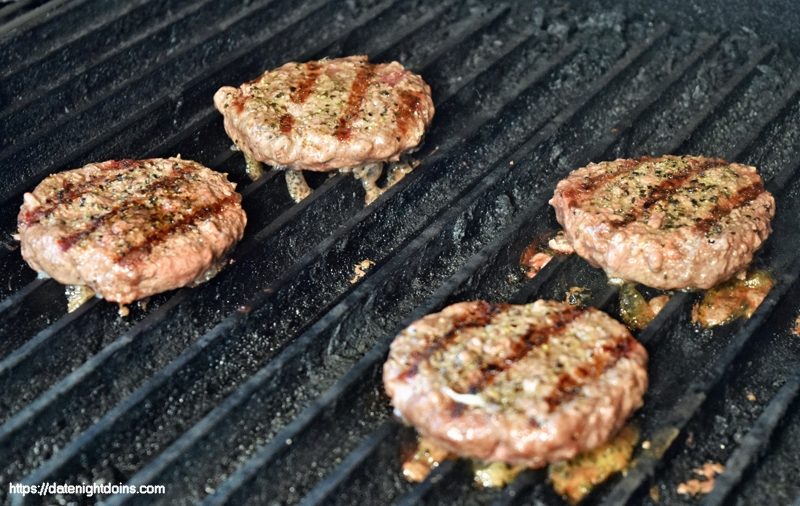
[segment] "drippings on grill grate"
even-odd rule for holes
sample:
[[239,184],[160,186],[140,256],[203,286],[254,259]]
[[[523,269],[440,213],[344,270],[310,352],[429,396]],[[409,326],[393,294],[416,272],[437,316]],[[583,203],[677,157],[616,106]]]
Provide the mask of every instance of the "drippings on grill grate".
[[[708,460],[726,465],[708,502],[793,501],[800,488],[788,469],[798,465],[797,338],[792,332],[798,309],[800,181],[795,175],[800,154],[800,83],[797,57],[787,48],[769,44],[749,30],[710,23],[664,25],[653,16],[551,1],[539,7],[460,1],[432,3],[411,0],[355,2],[267,0],[140,0],[110,4],[99,0],[27,1],[16,16],[0,11],[0,198],[0,386],[0,483],[97,482],[166,485],[165,496],[108,496],[110,504],[205,501],[209,504],[286,502],[521,503],[559,501],[542,472],[523,472],[505,489],[475,489],[467,463],[448,460],[419,485],[402,479],[400,452],[408,431],[392,419],[379,374],[392,337],[409,322],[453,302],[478,299],[523,303],[542,298],[562,299],[571,286],[586,287],[592,304],[618,316],[617,288],[576,256],[556,257],[533,279],[526,278],[518,259],[532,241],[558,229],[548,201],[557,180],[588,161],[666,153],[712,155],[758,166],[778,204],[773,233],[754,263],[773,274],[776,286],[751,318],[706,331],[689,324],[696,294],[678,293],[638,336],[650,353],[650,388],[636,420],[649,449],[636,448],[633,468],[593,493],[590,503],[677,501],[676,487]],[[68,315],[60,287],[27,269],[11,236],[22,195],[49,173],[104,159],[177,155],[229,173],[240,185],[249,222],[232,264],[207,285],[160,294],[122,320],[112,305],[94,299]],[[241,158],[234,155],[211,98],[220,85],[246,81],[283,62],[367,53],[372,61],[398,60],[430,83],[438,112],[418,158],[422,165],[366,209],[361,188],[348,176],[312,179],[313,194],[294,205],[276,171],[248,184]],[[2,500],[46,503],[54,498],[10,496],[4,486]],[[353,283],[353,267],[367,260],[375,264]]]

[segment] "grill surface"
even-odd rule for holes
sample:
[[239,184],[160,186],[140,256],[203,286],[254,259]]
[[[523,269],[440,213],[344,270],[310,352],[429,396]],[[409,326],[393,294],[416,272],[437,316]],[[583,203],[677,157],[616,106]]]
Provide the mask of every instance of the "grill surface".
[[[446,461],[419,485],[403,481],[399,456],[414,434],[394,420],[381,385],[381,366],[393,336],[410,321],[453,302],[481,298],[522,303],[544,297],[562,299],[570,286],[589,288],[591,304],[618,315],[617,288],[576,256],[554,258],[533,280],[526,279],[518,262],[526,246],[558,229],[547,202],[558,179],[588,161],[674,152],[719,156],[759,166],[778,204],[773,234],[754,262],[774,274],[776,286],[751,319],[701,331],[688,322],[696,294],[676,293],[658,317],[637,336],[649,350],[651,388],[635,419],[651,449],[638,448],[632,469],[596,490],[589,502],[608,504],[688,501],[675,488],[705,461],[727,464],[707,504],[789,503],[799,498],[800,338],[790,333],[800,310],[800,234],[794,218],[800,214],[800,83],[796,55],[749,30],[714,23],[703,29],[648,14],[624,13],[597,5],[575,9],[555,1],[539,7],[457,1],[431,4],[420,1],[329,2],[141,0],[109,4],[97,0],[25,1],[0,8],[0,202],[0,483],[93,482],[166,485],[166,495],[104,497],[110,503],[383,503],[498,504],[559,503],[543,471],[527,471],[502,491],[475,488],[466,462]],[[21,259],[12,236],[22,193],[49,173],[108,158],[167,156],[178,154],[226,172],[239,183],[250,224],[230,266],[208,284],[159,295],[121,319],[115,306],[94,299],[67,315],[62,286],[37,278]],[[361,189],[349,176],[311,177],[315,192],[300,204],[292,203],[277,172],[249,184],[210,99],[222,84],[236,84],[287,61],[365,53],[379,62],[396,59],[423,76],[432,87],[438,114],[418,158],[422,166],[366,209]],[[11,495],[4,486],[0,499],[41,504],[57,498]],[[363,279],[351,284],[354,266],[366,258],[376,262]]]

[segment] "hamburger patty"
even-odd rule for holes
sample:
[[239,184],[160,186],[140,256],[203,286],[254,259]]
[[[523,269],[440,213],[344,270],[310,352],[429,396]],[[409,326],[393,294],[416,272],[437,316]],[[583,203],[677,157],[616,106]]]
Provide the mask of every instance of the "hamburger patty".
[[242,236],[246,223],[246,216],[240,205],[241,197],[225,176],[192,161],[171,158],[162,159],[106,161],[51,175],[44,180],[30,193],[26,193],[18,217],[19,238],[23,257],[33,269],[67,285],[85,285],[107,300],[125,304],[156,293],[204,281],[216,273],[224,256]]
[[618,160],[591,164],[576,170],[558,184],[550,204],[555,208],[556,216],[574,250],[593,265],[602,267],[610,277],[639,282],[659,289],[709,288],[741,271],[751,262],[754,253],[770,234],[775,205],[772,195],[765,190],[761,179],[754,167],[697,156],[646,157],[636,160]]
[[421,78],[398,63],[378,64],[369,63],[366,56],[353,56],[344,58],[298,63],[288,63],[236,88],[223,86],[215,94],[214,103],[223,116],[226,131],[240,149],[256,160],[277,166],[316,171],[357,167],[372,162],[397,161],[400,155],[418,145],[432,119],[434,110],[429,87]]
[[631,413],[640,406],[647,386],[647,353],[624,326],[599,310],[582,308],[559,302],[541,300],[528,305],[496,305],[481,301],[458,303],[418,320],[401,332],[393,342],[383,375],[385,388],[397,411],[426,437],[461,456],[540,467],[550,462],[566,459],[603,443],[620,428]]
[[345,58],[297,63],[288,63],[236,88],[222,86],[214,96],[215,107],[223,114],[225,130],[246,158],[250,176],[255,179],[261,175],[260,162],[299,172],[292,174],[287,170],[287,182],[291,195],[298,201],[311,192],[300,175],[299,170],[326,171],[341,169],[358,169],[353,174],[361,179],[368,191],[376,189],[375,183],[382,167],[373,164],[399,161],[401,155],[414,149],[420,144],[433,117],[434,109],[429,86],[417,75],[407,70],[400,63],[370,64],[365,56],[351,56]]

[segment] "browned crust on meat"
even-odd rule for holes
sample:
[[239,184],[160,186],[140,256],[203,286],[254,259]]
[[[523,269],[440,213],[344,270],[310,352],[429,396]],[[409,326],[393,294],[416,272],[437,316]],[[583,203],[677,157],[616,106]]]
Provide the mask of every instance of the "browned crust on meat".
[[292,62],[265,73],[257,79],[237,88],[225,87],[219,89],[214,98],[216,107],[223,115],[226,132],[245,153],[252,158],[272,165],[296,169],[322,171],[356,167],[371,163],[399,160],[400,155],[418,147],[433,117],[434,110],[429,87],[419,76],[403,68],[399,63],[371,64],[364,55],[352,57],[301,63]]
[[482,302],[467,302],[455,304],[415,322],[397,336],[392,345],[389,357],[384,366],[384,385],[397,411],[426,437],[460,455],[490,461],[501,461],[536,467],[567,458],[605,442],[641,404],[647,384],[646,352],[624,326],[596,309],[585,309],[555,301],[538,301],[532,304],[495,306]]
[[695,156],[666,156],[596,163],[574,171],[558,184],[551,203],[570,243],[578,254],[594,265],[602,267],[609,276],[637,282],[661,289],[709,288],[743,270],[771,231],[771,221],[775,211],[774,197],[764,189],[763,183],[755,168],[718,159]]
[[352,82],[350,92],[347,100],[338,121],[334,134],[340,142],[346,142],[351,138],[352,134],[351,123],[357,118],[359,114],[368,89],[372,82],[373,77],[375,73],[375,66],[370,64],[364,64],[358,70]]
[[218,268],[218,263],[241,237],[246,223],[246,217],[240,205],[241,197],[225,176],[192,161],[173,158],[163,159],[111,161],[93,164],[49,176],[25,197],[18,219],[22,257],[37,271],[45,273],[64,284],[89,286],[100,296],[110,301],[125,303],[204,279],[205,274]]
[[53,194],[44,196],[44,200],[36,207],[29,209],[19,215],[20,222],[27,226],[31,226],[50,214],[59,206],[73,201],[91,189],[104,183],[117,176],[117,169],[133,167],[135,160],[124,159],[122,160],[112,160],[96,164],[97,172],[77,182],[68,180]]

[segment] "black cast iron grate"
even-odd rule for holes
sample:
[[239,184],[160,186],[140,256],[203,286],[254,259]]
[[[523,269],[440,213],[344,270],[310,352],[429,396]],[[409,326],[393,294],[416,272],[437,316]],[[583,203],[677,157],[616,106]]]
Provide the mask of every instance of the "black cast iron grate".
[[[539,6],[453,1],[432,4],[419,1],[327,2],[142,0],[112,3],[89,0],[28,1],[0,9],[0,201],[0,333],[0,482],[95,482],[167,485],[166,496],[106,496],[108,503],[381,503],[502,504],[559,502],[542,471],[526,471],[504,490],[477,490],[465,462],[444,462],[421,485],[404,482],[398,457],[410,431],[394,421],[381,386],[380,369],[393,335],[412,320],[455,301],[479,298],[524,302],[543,297],[562,298],[571,285],[590,288],[593,304],[617,314],[617,293],[601,273],[575,257],[557,258],[531,281],[524,277],[518,259],[531,242],[558,229],[547,203],[556,181],[572,169],[593,160],[670,152],[723,156],[759,166],[778,202],[775,232],[755,262],[774,274],[777,285],[753,317],[710,331],[696,330],[687,320],[695,295],[678,293],[639,337],[651,353],[651,389],[635,421],[658,451],[639,450],[631,471],[599,488],[589,501],[612,504],[628,502],[681,501],[674,487],[707,459],[727,463],[706,503],[794,500],[800,492],[791,470],[796,468],[798,337],[790,335],[798,310],[798,245],[800,84],[796,56],[744,29],[717,33],[654,22],[645,16],[551,2]],[[107,158],[173,155],[177,153],[229,173],[240,185],[250,223],[231,266],[206,285],[160,295],[122,320],[110,304],[93,300],[67,315],[60,286],[38,278],[23,264],[11,235],[22,194],[48,173]],[[218,86],[238,83],[286,61],[360,53],[377,60],[397,59],[422,74],[433,87],[438,116],[418,157],[423,165],[366,209],[361,191],[350,177],[317,178],[312,196],[293,205],[276,172],[250,184],[210,102]],[[354,265],[366,259],[376,262],[364,278],[351,283]],[[12,502],[46,502],[54,498],[9,496],[5,487],[0,496]]]

